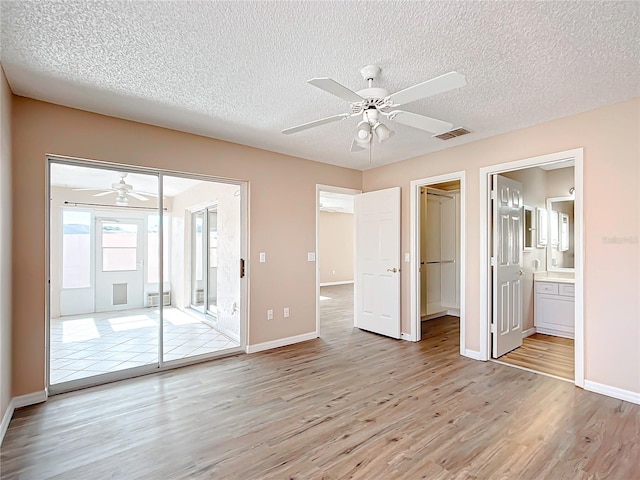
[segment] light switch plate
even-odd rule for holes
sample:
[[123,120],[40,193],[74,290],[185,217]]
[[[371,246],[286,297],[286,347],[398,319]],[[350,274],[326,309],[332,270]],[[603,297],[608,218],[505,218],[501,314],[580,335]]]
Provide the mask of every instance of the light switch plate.
[[404,261],[405,263],[409,263],[410,261],[410,253],[406,252],[405,251],[404,257]]
[[265,263],[266,261],[266,253],[264,252],[260,252],[259,257],[259,262],[261,263]]
[[311,252],[309,253],[308,254],[308,262],[315,262],[316,260],[316,256],[315,252]]

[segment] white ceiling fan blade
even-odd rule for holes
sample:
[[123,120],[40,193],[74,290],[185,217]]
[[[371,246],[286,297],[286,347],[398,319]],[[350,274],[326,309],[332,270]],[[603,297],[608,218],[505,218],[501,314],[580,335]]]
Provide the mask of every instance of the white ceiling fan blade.
[[143,201],[148,201],[148,198],[145,197],[139,194],[131,192],[127,192],[127,196],[128,195],[136,199]]
[[282,134],[290,134],[294,133],[318,126],[334,122],[343,119],[350,118],[350,114],[341,114],[306,123],[293,127],[282,130]]
[[387,99],[392,101],[396,105],[401,105],[441,93],[466,85],[466,80],[465,76],[456,72],[450,72],[440,76],[413,86],[390,95]]
[[351,152],[353,153],[354,152],[360,151],[365,149],[366,148],[362,146],[354,139],[351,146],[350,151]]
[[71,191],[102,191],[105,189],[101,188],[75,188]]
[[357,103],[363,101],[363,98],[353,91],[332,79],[327,77],[323,77],[319,78],[315,78],[308,80],[308,83],[327,92],[351,103]]
[[105,196],[116,192],[112,191],[105,191],[103,192],[92,195],[95,197],[98,197]]
[[405,111],[394,111],[389,114],[390,119],[396,122],[433,133],[437,135],[449,131],[453,128],[453,124],[451,123]]

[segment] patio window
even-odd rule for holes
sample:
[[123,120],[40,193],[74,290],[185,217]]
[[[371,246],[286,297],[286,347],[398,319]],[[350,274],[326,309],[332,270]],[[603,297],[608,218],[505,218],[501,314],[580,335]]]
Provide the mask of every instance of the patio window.
[[102,225],[102,272],[115,271],[135,271],[137,268],[136,260],[137,240],[138,231],[136,224],[122,224],[118,223],[104,222]]

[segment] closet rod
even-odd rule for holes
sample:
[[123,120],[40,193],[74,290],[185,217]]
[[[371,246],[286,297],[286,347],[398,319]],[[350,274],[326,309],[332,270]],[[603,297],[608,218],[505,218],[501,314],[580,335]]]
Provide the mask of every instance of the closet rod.
[[[445,197],[445,198],[454,199],[455,197],[447,195],[436,193],[426,191],[427,195],[431,195]],[[421,191],[421,193],[424,193],[424,191]]]
[[455,263],[455,260],[450,260],[448,261],[435,261],[425,262],[421,262],[421,264],[436,264],[451,263]]

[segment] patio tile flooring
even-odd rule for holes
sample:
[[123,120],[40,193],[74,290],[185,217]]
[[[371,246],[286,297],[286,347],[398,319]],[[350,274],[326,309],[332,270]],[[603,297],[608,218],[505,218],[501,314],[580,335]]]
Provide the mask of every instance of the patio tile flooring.
[[[157,363],[157,355],[159,311],[156,307],[140,309],[60,317],[51,320],[51,355],[50,366],[51,370],[50,383],[56,384],[97,375]],[[227,337],[199,319],[196,313],[191,314],[172,307],[164,307],[164,335],[163,342],[165,362],[238,347],[238,343]]]

